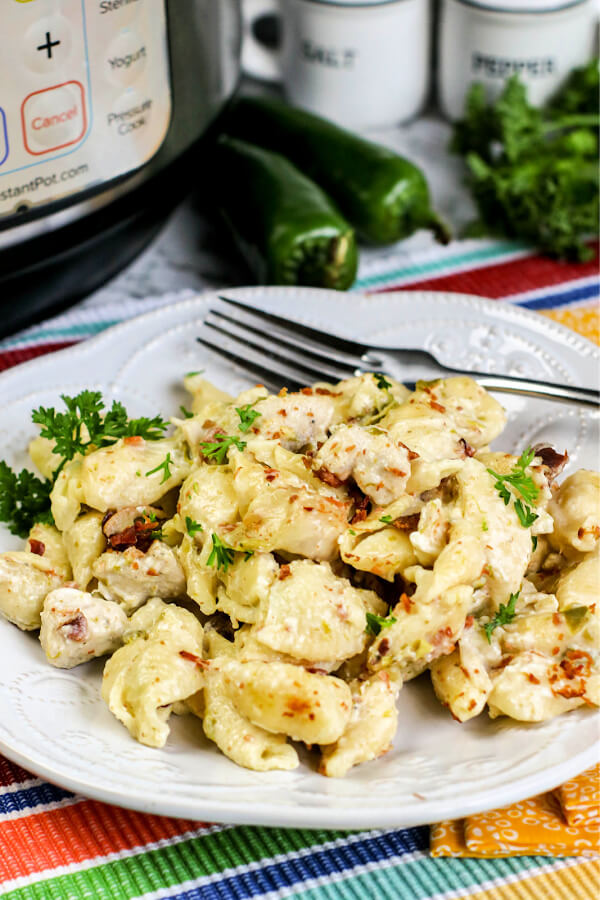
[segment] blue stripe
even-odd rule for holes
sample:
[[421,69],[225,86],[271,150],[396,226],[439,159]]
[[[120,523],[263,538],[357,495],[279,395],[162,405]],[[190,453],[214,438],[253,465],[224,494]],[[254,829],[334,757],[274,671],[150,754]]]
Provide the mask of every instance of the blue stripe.
[[39,805],[57,802],[75,796],[74,794],[48,783],[42,782],[29,788],[14,791],[0,795],[0,815],[31,809]]
[[365,863],[382,863],[391,858],[397,858],[413,852],[426,850],[429,845],[429,827],[413,828],[375,834],[356,842],[326,849],[315,848],[305,855],[285,860],[279,863],[269,863],[256,870],[222,877],[217,881],[180,892],[175,891],[169,895],[169,900],[230,900],[234,897],[238,900],[248,900],[272,891],[293,887],[315,878],[343,873]]
[[580,300],[591,299],[600,296],[600,282],[594,283],[577,287],[570,290],[561,290],[557,293],[550,293],[543,296],[521,301],[515,301],[518,305],[532,310],[561,307]]

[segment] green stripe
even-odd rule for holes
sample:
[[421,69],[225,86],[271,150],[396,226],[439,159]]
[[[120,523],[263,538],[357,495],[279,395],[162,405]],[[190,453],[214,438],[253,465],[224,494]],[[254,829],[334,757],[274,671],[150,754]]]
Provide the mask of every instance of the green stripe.
[[417,276],[437,272],[444,269],[471,263],[505,256],[518,251],[530,249],[528,244],[516,242],[500,242],[492,247],[478,249],[456,256],[443,257],[427,262],[414,264],[398,269],[359,279],[355,283],[353,288],[358,290],[398,278]]
[[[388,867],[383,866],[373,871],[348,877],[332,884],[305,890],[301,888],[288,896],[294,900],[356,900],[363,897],[372,900],[428,900],[434,895],[449,891],[483,891],[481,885],[491,880],[517,875],[535,874],[539,867],[556,862],[545,857],[532,856],[493,860],[464,858],[437,858],[425,857]],[[461,899],[467,895],[460,893]]]
[[45,880],[1,894],[7,900],[70,900],[81,897],[97,900],[129,900],[151,891],[178,886],[183,882],[276,856],[312,847],[347,836],[348,832],[334,831],[287,830],[244,826],[202,835],[165,847],[137,854]]

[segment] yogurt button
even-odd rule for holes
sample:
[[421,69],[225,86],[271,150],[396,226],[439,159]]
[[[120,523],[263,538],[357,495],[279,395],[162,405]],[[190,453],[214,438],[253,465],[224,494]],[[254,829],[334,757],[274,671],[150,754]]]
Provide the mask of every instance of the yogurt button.
[[123,29],[109,45],[105,67],[107,78],[112,84],[127,85],[131,84],[139,78],[146,67],[147,55],[147,49],[146,42],[138,33],[131,29]]
[[87,127],[84,90],[80,82],[70,81],[28,95],[23,102],[21,112],[24,142],[26,150],[33,155],[38,155],[76,143],[83,138]]

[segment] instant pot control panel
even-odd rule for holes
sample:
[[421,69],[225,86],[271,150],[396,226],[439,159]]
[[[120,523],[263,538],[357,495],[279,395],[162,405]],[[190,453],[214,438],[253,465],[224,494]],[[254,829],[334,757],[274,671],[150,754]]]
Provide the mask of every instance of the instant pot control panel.
[[165,0],[2,0],[0,39],[0,227],[16,213],[35,209],[106,183],[137,169],[153,157],[164,141],[171,118],[171,98]]

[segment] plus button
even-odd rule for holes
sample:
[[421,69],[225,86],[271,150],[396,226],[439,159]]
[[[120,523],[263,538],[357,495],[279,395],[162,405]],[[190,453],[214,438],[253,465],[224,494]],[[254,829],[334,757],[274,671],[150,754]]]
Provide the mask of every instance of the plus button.
[[39,51],[46,50],[47,54],[47,58],[51,59],[53,55],[52,52],[52,48],[62,43],[58,40],[54,41],[51,40],[50,32],[46,32],[45,35],[46,39],[46,43],[39,45],[36,49]]

